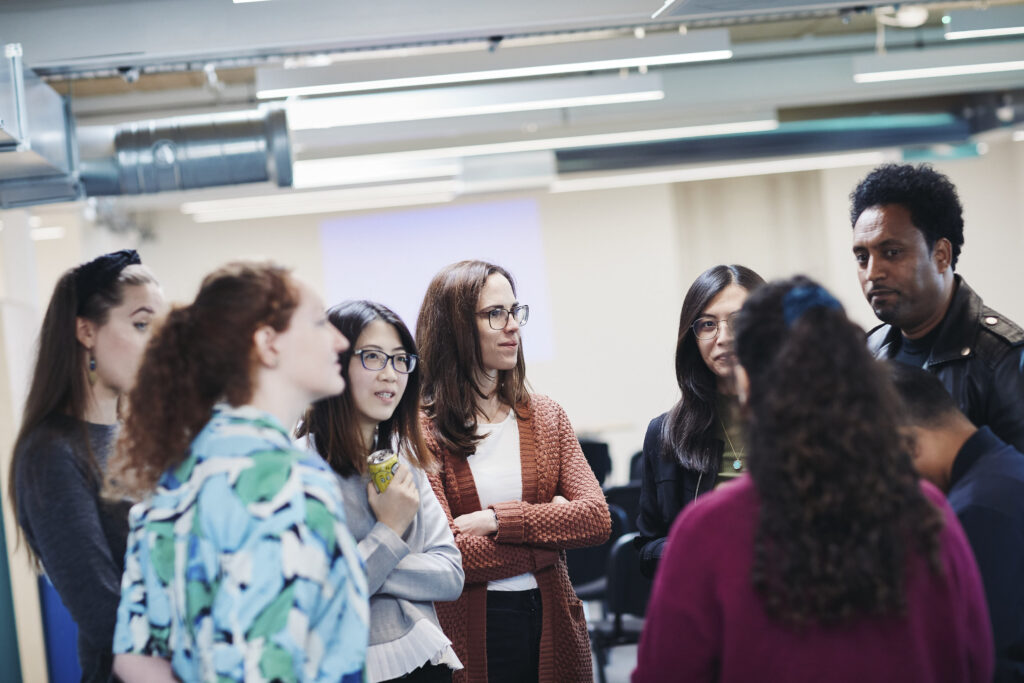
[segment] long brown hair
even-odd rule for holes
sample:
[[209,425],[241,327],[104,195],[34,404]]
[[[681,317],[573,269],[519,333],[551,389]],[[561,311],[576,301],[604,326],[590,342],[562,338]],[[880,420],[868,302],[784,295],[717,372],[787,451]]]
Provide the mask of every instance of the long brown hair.
[[[465,457],[473,453],[480,437],[476,435],[477,419],[476,398],[487,398],[476,379],[483,366],[476,317],[476,308],[487,278],[494,273],[506,278],[516,294],[515,280],[509,272],[500,266],[479,260],[468,260],[452,264],[442,269],[430,282],[421,307],[417,323],[416,338],[423,361],[422,386],[423,412],[433,423],[440,446],[453,454]],[[515,368],[498,372],[498,398],[518,413],[529,401],[529,397],[523,353],[520,343]]]
[[[158,283],[152,273],[140,264],[128,265],[107,283],[103,283],[81,300],[75,279],[87,263],[63,272],[55,287],[44,316],[38,340],[38,352],[18,433],[15,440],[8,481],[8,492],[13,508],[17,512],[18,484],[27,488],[37,485],[40,471],[48,465],[38,460],[48,452],[44,449],[28,449],[23,447],[30,434],[51,415],[60,414],[83,420],[88,405],[89,387],[87,368],[88,352],[76,337],[77,318],[85,318],[101,328],[108,320],[110,311],[123,303],[127,287]],[[86,425],[82,421],[80,439],[84,447],[74,451],[98,487],[101,477],[97,461],[90,445]],[[29,547],[30,561],[37,570],[40,562]],[[20,540],[22,519],[16,529]]]
[[209,420],[216,402],[225,400],[233,406],[244,405],[252,398],[256,360],[253,336],[265,324],[278,331],[285,331],[299,302],[299,293],[287,269],[268,263],[233,262],[206,276],[192,305],[174,308],[149,343],[130,400],[130,407],[109,473],[113,490],[138,497],[152,490],[163,472],[185,460],[189,443]]
[[940,571],[939,537],[943,524],[942,516],[921,491],[907,441],[899,435],[899,401],[883,369],[865,348],[863,331],[848,319],[838,302],[813,281],[800,277],[764,285],[746,300],[736,324],[736,353],[749,378],[747,439],[750,473],[760,498],[759,520],[755,531],[751,580],[768,613],[788,622],[841,622],[858,616],[899,614],[906,609],[906,561],[916,552],[927,559],[933,571]]
[[[356,409],[350,391],[323,399],[311,405],[296,432],[296,436],[312,435],[317,451],[343,477],[367,472],[367,445],[363,443],[358,423]],[[405,392],[391,417],[379,423],[376,438],[376,447],[390,447],[396,439],[400,448],[415,466],[429,470],[433,468],[434,459],[423,440],[419,423],[420,365],[409,374]],[[417,355],[417,348],[412,335],[400,317],[387,307],[371,301],[357,300],[342,303],[328,310],[328,319],[350,342],[350,347],[340,355],[342,375],[348,383],[350,362],[354,356],[355,344],[366,327],[379,319],[395,329],[407,353]]]
[[719,417],[716,403],[717,379],[702,358],[692,326],[714,298],[729,285],[736,284],[749,292],[764,284],[763,278],[752,270],[740,265],[719,265],[708,269],[698,276],[688,290],[681,307],[675,358],[675,373],[682,398],[670,409],[662,427],[663,458],[676,460],[684,467],[708,473],[716,469],[719,445],[715,436],[715,426]]

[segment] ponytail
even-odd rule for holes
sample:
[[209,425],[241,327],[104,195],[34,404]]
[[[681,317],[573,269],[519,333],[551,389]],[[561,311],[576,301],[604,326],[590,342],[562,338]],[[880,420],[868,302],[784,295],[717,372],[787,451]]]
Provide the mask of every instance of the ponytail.
[[186,460],[189,445],[210,418],[215,404],[221,400],[237,406],[251,401],[255,366],[253,334],[265,324],[279,331],[285,330],[298,303],[298,294],[286,269],[274,265],[242,262],[227,265],[206,277],[193,304],[175,308],[149,343],[129,400],[129,409],[109,477],[109,486],[120,495],[141,496],[153,489],[162,473]]

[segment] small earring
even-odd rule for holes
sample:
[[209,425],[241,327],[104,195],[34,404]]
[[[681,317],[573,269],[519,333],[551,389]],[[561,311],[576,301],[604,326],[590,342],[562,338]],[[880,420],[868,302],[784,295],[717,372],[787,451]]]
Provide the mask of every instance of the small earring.
[[94,385],[97,379],[96,374],[96,362],[94,357],[90,354],[88,366],[88,380],[90,385]]

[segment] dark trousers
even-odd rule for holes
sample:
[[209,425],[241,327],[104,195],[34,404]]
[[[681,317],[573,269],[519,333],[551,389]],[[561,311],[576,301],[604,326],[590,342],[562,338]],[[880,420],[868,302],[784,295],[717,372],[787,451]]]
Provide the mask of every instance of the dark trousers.
[[486,647],[488,678],[489,683],[537,683],[539,669],[539,652],[542,624],[542,615],[540,591],[535,589],[527,591],[487,591]]
[[452,679],[452,671],[447,665],[443,664],[434,665],[428,662],[409,673],[397,678],[384,682],[385,683],[399,682],[404,683],[451,683]]

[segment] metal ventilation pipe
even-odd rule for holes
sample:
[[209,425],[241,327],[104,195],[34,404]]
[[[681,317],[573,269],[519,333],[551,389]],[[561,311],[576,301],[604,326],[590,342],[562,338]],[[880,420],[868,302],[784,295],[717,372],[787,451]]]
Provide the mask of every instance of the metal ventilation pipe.
[[152,193],[274,180],[281,187],[292,186],[291,152],[285,113],[282,109],[269,107],[258,110],[173,118],[121,124],[117,126],[87,126],[78,128],[80,177],[88,196]]

